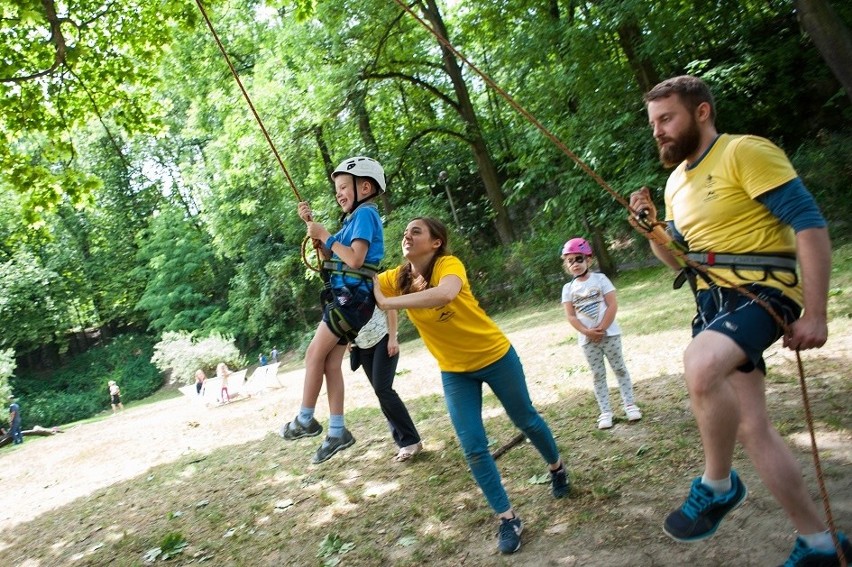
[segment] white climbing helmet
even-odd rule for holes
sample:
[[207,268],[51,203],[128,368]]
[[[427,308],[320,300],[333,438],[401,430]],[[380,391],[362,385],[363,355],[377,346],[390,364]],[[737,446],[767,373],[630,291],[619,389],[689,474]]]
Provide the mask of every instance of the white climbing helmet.
[[340,163],[331,175],[332,180],[338,175],[344,173],[352,175],[356,177],[362,177],[372,179],[377,184],[378,188],[377,193],[384,192],[386,187],[384,171],[380,163],[372,158],[364,156],[357,156],[348,158]]

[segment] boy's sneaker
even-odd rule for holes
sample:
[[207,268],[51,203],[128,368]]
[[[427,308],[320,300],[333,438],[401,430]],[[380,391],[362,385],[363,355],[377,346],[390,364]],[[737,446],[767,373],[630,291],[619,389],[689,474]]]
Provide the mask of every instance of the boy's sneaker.
[[632,404],[625,406],[625,413],[628,420],[630,422],[638,421],[642,419],[642,414],[639,408],[635,404]]
[[519,550],[521,546],[521,534],[523,529],[523,525],[519,516],[515,515],[515,517],[511,519],[502,518],[498,534],[498,547],[500,552],[504,554],[510,554]]
[[306,437],[311,437],[319,435],[322,432],[323,428],[316,419],[312,418],[311,419],[307,426],[301,424],[296,416],[296,418],[282,426],[279,433],[281,437],[287,440],[294,440]]
[[597,420],[597,427],[602,430],[612,428],[613,424],[613,416],[612,412],[606,412],[600,414]]
[[694,479],[688,497],[682,506],[667,517],[664,524],[664,532],[675,540],[682,542],[692,542],[707,538],[714,534],[725,515],[742,504],[747,497],[747,488],[733,469],[731,475],[732,487],[730,491],[721,495],[715,495],[712,489],[701,483],[701,477]]
[[[827,552],[817,550],[808,546],[802,538],[798,537],[791,555],[781,567],[836,567],[841,564],[836,549]],[[848,564],[852,563],[852,546],[847,538],[842,532],[838,532],[837,536],[841,546],[842,551]]]
[[567,471],[563,463],[557,471],[550,471],[551,479],[551,487],[553,496],[558,499],[562,498],[568,494],[570,490],[570,483],[568,478]]
[[356,442],[351,433],[344,427],[342,436],[338,437],[327,436],[319,448],[312,460],[312,464],[318,464],[326,461],[338,452],[351,446]]

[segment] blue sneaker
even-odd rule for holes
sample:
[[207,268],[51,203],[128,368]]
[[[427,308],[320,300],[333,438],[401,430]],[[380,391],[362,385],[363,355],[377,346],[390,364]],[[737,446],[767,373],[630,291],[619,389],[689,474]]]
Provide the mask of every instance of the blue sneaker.
[[515,515],[513,519],[501,519],[501,524],[498,533],[498,547],[500,552],[504,554],[510,554],[519,550],[521,546],[521,534],[523,530],[523,525],[519,516]]
[[682,506],[667,517],[664,524],[664,532],[675,540],[682,542],[693,542],[710,537],[714,534],[722,520],[729,512],[737,508],[746,500],[747,490],[735,471],[731,470],[732,489],[727,493],[722,495],[715,495],[711,489],[702,483],[700,477],[694,479],[688,497]]
[[551,485],[552,495],[557,499],[565,497],[570,492],[570,483],[565,466],[563,464],[555,471],[550,471],[551,479]]
[[[791,555],[781,567],[839,567],[841,563],[838,555],[836,549],[826,552],[816,550],[808,546],[802,538],[798,537]],[[848,564],[852,563],[852,546],[847,538],[842,532],[838,532],[837,536],[841,546],[842,551]]]

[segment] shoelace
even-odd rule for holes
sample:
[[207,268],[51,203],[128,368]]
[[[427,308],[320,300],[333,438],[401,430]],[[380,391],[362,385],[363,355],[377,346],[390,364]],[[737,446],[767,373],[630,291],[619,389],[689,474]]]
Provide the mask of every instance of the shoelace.
[[500,527],[500,535],[502,536],[512,534],[512,535],[517,534],[518,527],[516,523],[517,517],[511,519],[502,519]]
[[795,567],[799,561],[807,556],[809,548],[800,538],[797,538],[794,548],[790,556],[784,564],[783,567]]
[[713,492],[698,481],[694,484],[686,501],[682,507],[684,514],[691,519],[697,518],[699,514],[703,513],[712,503],[714,499]]

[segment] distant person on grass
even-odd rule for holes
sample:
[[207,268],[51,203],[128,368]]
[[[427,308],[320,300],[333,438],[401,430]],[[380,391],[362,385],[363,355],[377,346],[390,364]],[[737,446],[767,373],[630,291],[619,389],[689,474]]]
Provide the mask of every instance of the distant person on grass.
[[11,403],[9,409],[10,433],[13,439],[13,444],[19,444],[23,443],[22,426],[20,411],[20,407],[14,396],[8,396]]
[[229,387],[228,381],[231,372],[225,362],[219,362],[216,371],[217,376],[220,380],[220,403],[226,404],[230,402]]
[[202,396],[202,393],[204,389],[204,384],[206,380],[206,375],[202,369],[198,369],[195,374],[195,378],[196,382],[195,381],[196,392],[198,396]]
[[109,391],[112,411],[114,415],[118,410],[124,410],[120,395],[121,394],[120,389],[116,382],[111,379],[108,383],[109,387]]
[[319,435],[324,429],[314,417],[317,402],[324,380],[326,385],[330,413],[328,434],[312,459],[313,464],[323,463],[338,452],[352,446],[356,441],[344,423],[344,388],[342,362],[348,344],[372,316],[375,305],[373,294],[373,278],[384,255],[383,227],[374,199],[386,189],[384,171],[378,161],[368,157],[353,157],[342,161],[331,175],[335,188],[335,197],[344,214],[343,226],[334,236],[321,224],[314,222],[312,212],[307,202],[298,203],[298,213],[307,225],[308,236],[323,243],[324,268],[330,275],[328,282],[330,296],[323,310],[323,317],[307,350],[305,360],[305,377],[301,405],[297,416],[281,427],[280,434],[286,441]]
[[464,266],[457,257],[450,255],[447,228],[440,220],[429,218],[416,218],[408,224],[402,239],[403,255],[407,261],[404,265],[380,274],[374,290],[378,306],[386,311],[404,309],[440,368],[445,399],[450,417],[475,480],[501,523],[498,534],[498,547],[501,553],[515,553],[521,546],[522,521],[512,507],[490,450],[482,416],[482,387],[487,384],[500,401],[513,423],[526,435],[547,463],[550,472],[552,494],[559,499],[569,493],[568,475],[549,427],[533,406],[520,360],[506,336],[481,308],[472,293]]
[[408,461],[421,452],[423,448],[420,436],[404,403],[393,387],[400,350],[397,335],[398,313],[393,309],[386,313],[380,309],[376,308],[371,319],[360,331],[351,347],[351,366],[353,371],[362,366],[376,394],[383,414],[387,420],[393,438],[399,448],[394,460],[398,462]]
[[608,429],[613,426],[613,414],[610,402],[605,359],[609,361],[618,382],[624,410],[628,421],[633,422],[642,419],[642,413],[635,403],[632,382],[622,354],[621,331],[616,321],[617,304],[615,287],[606,275],[589,270],[593,255],[591,245],[584,238],[572,238],[563,245],[561,253],[564,270],[574,278],[564,285],[562,291],[562,300],[568,321],[578,332],[578,342],[592,371],[595,396],[599,406],[600,413],[597,419],[597,428]]
[[[666,518],[663,531],[679,542],[693,542],[712,536],[723,518],[746,500],[747,488],[732,467],[734,448],[739,441],[768,490],[783,508],[799,535],[784,567],[840,565],[835,544],[806,487],[799,463],[770,421],[766,407],[764,351],[783,335],[784,346],[801,350],[820,347],[827,341],[827,299],[831,254],[826,221],[783,151],[764,138],[717,133],[714,100],[707,84],[694,76],[681,76],[661,82],[645,95],[648,117],[663,165],[674,168],[665,188],[665,217],[671,236],[689,250],[689,258],[706,266],[710,275],[691,268],[688,274],[696,288],[697,315],[693,321],[693,339],[684,352],[684,375],[704,451],[704,474],[694,480],[685,503]],[[630,207],[655,222],[657,213],[647,187],[630,195]],[[652,242],[653,253],[668,266],[680,270],[678,259],[668,247]],[[760,303],[731,287],[730,283],[748,289],[785,322],[787,333]],[[848,563],[852,556],[852,545],[842,533],[837,534]],[[797,258],[802,278],[796,275]]]

